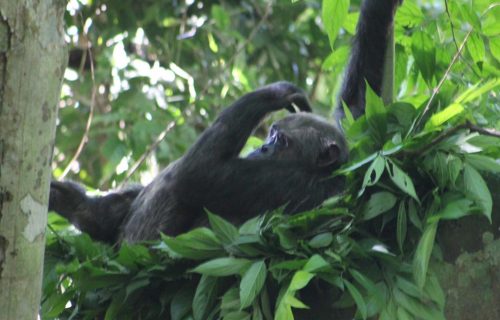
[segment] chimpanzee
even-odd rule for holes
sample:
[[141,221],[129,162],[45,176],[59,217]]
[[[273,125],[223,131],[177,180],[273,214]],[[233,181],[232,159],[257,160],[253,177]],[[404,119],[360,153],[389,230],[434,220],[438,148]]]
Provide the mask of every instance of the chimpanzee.
[[[311,108],[304,92],[288,82],[277,82],[243,96],[220,114],[216,120],[199,138],[186,154],[166,168],[147,187],[137,186],[98,197],[88,197],[80,186],[72,182],[51,182],[49,208],[66,217],[80,229],[99,241],[114,242],[123,239],[131,242],[157,238],[160,232],[170,235],[175,235],[206,223],[205,209],[215,213],[237,224],[257,215],[282,207],[286,213],[294,213],[310,209],[321,204],[327,198],[339,193],[343,188],[343,177],[332,177],[332,172],[348,159],[348,149],[343,134],[335,125],[318,116],[303,112],[290,115],[272,125],[265,144],[245,158],[238,156],[247,139],[255,128],[267,114],[285,108],[292,110],[294,104],[302,111],[309,112]],[[362,115],[364,108],[365,78],[376,93],[380,95],[385,51],[389,32],[399,0],[365,0],[362,4],[360,16],[349,62],[340,96],[356,116]],[[340,118],[343,114],[340,105],[336,113]]]

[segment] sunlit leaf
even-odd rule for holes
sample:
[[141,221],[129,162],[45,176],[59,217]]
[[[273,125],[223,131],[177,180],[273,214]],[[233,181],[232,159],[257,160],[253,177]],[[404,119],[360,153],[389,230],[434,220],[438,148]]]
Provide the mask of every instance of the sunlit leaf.
[[322,18],[325,29],[328,35],[329,41],[332,48],[339,31],[340,27],[343,23],[347,15],[350,1],[348,0],[322,0]]

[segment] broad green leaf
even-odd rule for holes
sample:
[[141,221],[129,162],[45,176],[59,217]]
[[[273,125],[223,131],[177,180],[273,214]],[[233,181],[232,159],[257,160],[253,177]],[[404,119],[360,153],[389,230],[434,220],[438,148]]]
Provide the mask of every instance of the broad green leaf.
[[350,12],[347,16],[342,26],[349,34],[354,35],[356,30],[356,26],[358,22],[360,13],[358,12]]
[[322,0],[322,18],[323,24],[328,35],[329,41],[332,48],[340,28],[344,22],[348,12],[349,4],[350,0]]
[[306,309],[309,308],[309,307],[299,300],[293,295],[287,295],[285,298],[287,304],[294,308]]
[[460,114],[464,111],[464,107],[459,104],[455,103],[450,105],[441,111],[432,115],[428,122],[426,123],[425,128],[427,130],[437,127],[441,125],[456,116]]
[[396,312],[398,320],[414,320],[415,318],[402,307],[398,307]]
[[474,62],[477,63],[484,61],[485,55],[485,46],[483,40],[480,36],[480,35],[474,32],[470,36],[466,44],[467,49],[471,56]]
[[195,320],[205,320],[208,313],[214,304],[217,297],[217,293],[218,287],[217,282],[217,278],[203,275],[201,278],[196,290],[195,295],[193,299],[192,304],[193,315]]
[[424,79],[429,86],[431,84],[435,73],[436,61],[436,52],[435,45],[430,36],[424,32],[420,31],[412,34],[412,50],[415,60],[416,65],[421,73]]
[[229,313],[233,311],[239,311],[240,309],[240,305],[239,292],[238,288],[232,287],[224,293],[223,297],[222,295],[220,310],[221,308],[221,315],[224,316]]
[[233,225],[221,217],[208,212],[208,217],[210,225],[217,238],[222,242],[220,243],[227,245],[235,241],[239,234],[237,228]]
[[408,204],[408,217],[412,224],[417,228],[422,231],[423,228],[421,219],[420,218],[418,214],[416,204],[415,206],[415,201],[411,200],[410,200]]
[[434,215],[429,218],[429,222],[436,222],[440,219],[448,220],[460,218],[470,213],[471,208],[473,204],[471,200],[467,199],[457,199],[445,205],[444,209],[435,215]]
[[326,261],[320,256],[320,255],[316,254],[312,256],[311,256],[303,268],[304,271],[312,273],[318,272],[322,270],[330,268],[330,264]]
[[342,174],[343,174],[354,171],[359,168],[371,162],[380,154],[377,153],[375,153],[359,161],[349,165],[348,167],[337,171],[337,173]]
[[274,320],[294,320],[293,312],[292,311],[291,306],[287,303],[286,302],[284,298],[282,298],[278,305],[275,315]]
[[346,286],[348,291],[355,302],[356,303],[357,309],[361,315],[363,319],[367,319],[367,309],[366,304],[363,298],[363,297],[356,287],[353,285],[348,281],[344,279],[344,283]]
[[391,160],[386,160],[386,167],[392,181],[403,191],[419,202],[419,200],[417,195],[412,181],[410,177],[403,171]]
[[382,145],[384,141],[387,129],[387,110],[384,105],[382,98],[377,95],[366,81],[366,91],[365,95],[366,99],[366,106],[365,110],[366,118],[368,125],[375,141]]
[[365,205],[362,212],[362,216],[364,220],[372,219],[381,214],[391,209],[395,205],[397,198],[391,193],[384,191],[383,192],[379,192],[372,195]]
[[393,291],[396,302],[412,315],[413,317],[418,319],[435,320],[445,320],[444,314],[431,305],[426,304],[412,297],[408,296],[400,290],[397,289]]
[[192,270],[192,272],[203,274],[209,276],[221,277],[238,274],[242,274],[250,265],[251,261],[247,259],[227,257],[224,257],[211,260],[201,264]]
[[482,171],[486,171],[494,173],[500,173],[500,163],[494,160],[493,158],[486,156],[478,154],[466,154],[465,156],[466,162],[476,169]]
[[361,285],[371,294],[377,293],[379,290],[373,281],[364,275],[360,272],[356,270],[351,268],[349,271],[355,280]]
[[333,237],[332,233],[326,232],[328,233],[322,233],[317,235],[310,240],[308,244],[313,248],[323,248],[328,246],[332,243],[333,239]]
[[491,219],[492,207],[493,203],[491,195],[486,183],[482,177],[477,170],[470,165],[466,164],[464,170],[464,181],[465,191],[468,196],[473,199],[480,208],[482,212],[488,219],[491,223]]
[[434,222],[427,225],[424,230],[423,234],[417,246],[413,261],[413,273],[416,283],[420,288],[424,287],[426,281],[428,266],[431,254],[433,249],[438,223]]
[[424,289],[425,293],[442,309],[444,309],[446,300],[446,297],[444,292],[436,276],[432,275],[430,276],[429,276],[426,282]]
[[424,16],[419,6],[415,2],[411,1],[404,1],[401,7],[397,10],[396,15],[396,23],[406,27],[406,26],[411,27],[419,25],[423,22]]
[[381,176],[384,170],[385,166],[385,158],[379,155],[378,155],[367,170],[364,177],[363,183],[361,189],[358,193],[358,197],[362,195],[366,187],[367,186],[371,186],[377,183]]
[[[499,62],[500,62],[500,36],[496,36],[496,37],[489,38],[489,45],[490,51],[494,58]],[[499,29],[500,27],[500,22],[498,25]]]
[[461,15],[464,20],[472,25],[475,30],[481,30],[481,21],[477,14],[476,13],[471,3],[465,3],[461,5],[461,4],[456,3],[454,7],[459,9],[459,11]]
[[295,273],[291,281],[289,288],[289,290],[294,291],[300,290],[301,289],[305,287],[314,276],[314,274],[304,271],[300,270],[296,272]]
[[260,292],[265,282],[267,274],[267,270],[266,265],[264,261],[257,261],[252,264],[244,274],[240,283],[240,293],[241,309],[245,308],[251,305],[254,300]]
[[335,49],[335,51],[331,52],[324,61],[322,65],[322,69],[326,71],[341,70],[345,67],[345,63],[347,60],[350,52],[348,47],[345,45]]
[[183,257],[196,260],[200,260],[212,258],[224,255],[224,251],[219,241],[211,230],[204,228],[198,228],[184,234],[182,234],[175,238],[165,236],[161,238],[168,246],[172,250]]

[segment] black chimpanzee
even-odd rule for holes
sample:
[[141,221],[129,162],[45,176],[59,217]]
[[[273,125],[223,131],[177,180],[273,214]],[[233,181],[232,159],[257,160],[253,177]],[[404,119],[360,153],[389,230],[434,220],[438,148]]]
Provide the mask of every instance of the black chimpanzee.
[[[288,213],[295,213],[318,206],[327,198],[340,192],[344,185],[341,177],[331,177],[332,171],[348,160],[348,149],[342,133],[336,126],[317,116],[306,113],[292,114],[272,125],[265,144],[245,158],[238,156],[247,139],[255,128],[267,114],[284,108],[292,109],[292,103],[302,111],[311,111],[305,92],[288,82],[277,82],[245,95],[221,113],[214,123],[205,131],[185,155],[163,170],[150,184],[116,191],[105,196],[88,197],[83,188],[72,182],[51,182],[49,208],[67,218],[80,229],[98,240],[113,242],[120,240],[135,241],[158,238],[160,231],[169,235],[175,235],[206,223],[205,208],[237,224],[257,215],[282,207]],[[399,0],[364,0],[362,6],[352,52],[340,98],[345,101],[356,117],[364,112],[365,79],[380,94],[385,53],[389,31]],[[342,117],[342,110],[335,113]]]

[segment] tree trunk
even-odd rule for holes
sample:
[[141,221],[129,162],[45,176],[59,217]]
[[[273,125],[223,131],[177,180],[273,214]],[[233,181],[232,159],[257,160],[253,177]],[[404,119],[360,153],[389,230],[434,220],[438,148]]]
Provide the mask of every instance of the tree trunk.
[[66,61],[63,22],[66,1],[38,1],[17,0],[13,1],[0,1],[0,320],[21,319],[37,319],[41,288],[45,233],[51,158],[54,141],[58,102],[62,77],[64,72]]

